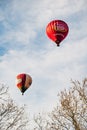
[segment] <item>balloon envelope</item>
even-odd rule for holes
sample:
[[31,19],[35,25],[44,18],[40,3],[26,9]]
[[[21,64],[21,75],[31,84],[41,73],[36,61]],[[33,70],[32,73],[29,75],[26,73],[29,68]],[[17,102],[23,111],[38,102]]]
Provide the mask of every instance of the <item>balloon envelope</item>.
[[68,24],[61,20],[54,20],[52,21],[48,24],[46,28],[46,32],[47,36],[57,44],[58,47],[60,43],[60,42],[64,40],[68,33],[69,29],[68,25],[66,25]]
[[22,94],[30,87],[32,83],[32,79],[30,75],[22,73],[23,74],[18,74],[16,77],[16,85],[20,90],[22,93]]

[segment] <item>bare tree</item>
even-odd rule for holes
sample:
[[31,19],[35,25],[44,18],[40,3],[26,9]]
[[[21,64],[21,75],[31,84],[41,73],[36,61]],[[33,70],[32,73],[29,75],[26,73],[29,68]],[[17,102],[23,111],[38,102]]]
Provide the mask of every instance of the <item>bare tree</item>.
[[10,97],[8,93],[8,87],[7,89],[6,85],[0,84],[0,130],[26,130],[26,126],[28,122],[28,120],[26,116],[25,115],[25,111],[24,107],[20,107],[16,105]]
[[32,127],[26,127],[27,125],[29,126],[29,122],[25,115],[25,111],[24,107],[20,107],[16,105],[10,97],[8,93],[8,88],[5,86],[0,84],[0,130],[27,130],[27,129],[30,130],[87,130],[87,79],[84,79],[82,83],[81,83],[78,81],[70,81],[72,82],[72,86],[68,91],[66,90],[60,92],[62,93],[58,94],[60,100],[59,101],[57,105],[50,114],[39,114],[34,116],[33,125],[34,125],[33,129]]
[[35,128],[35,130],[87,130],[87,79],[83,79],[85,80],[81,83],[78,81],[70,81],[72,82],[72,86],[68,91],[66,90],[60,92],[62,93],[58,94],[60,100],[59,100],[57,105],[53,110],[51,113],[44,117],[44,113],[43,115],[40,115],[40,114],[34,118],[34,120],[37,125]]
[[52,111],[51,116],[52,123],[51,124],[51,128],[54,130],[86,130],[87,128],[87,79],[83,79],[85,80],[82,83],[82,84],[78,81],[72,81],[73,86],[72,87],[69,91],[63,90],[65,91],[63,91],[58,95],[60,98],[60,105],[56,105],[58,106]]
[[42,115],[40,112],[39,114],[34,116],[34,121],[35,125],[34,130],[50,130],[50,125],[48,120],[51,120],[49,119],[48,118],[48,117],[46,113],[42,113]]

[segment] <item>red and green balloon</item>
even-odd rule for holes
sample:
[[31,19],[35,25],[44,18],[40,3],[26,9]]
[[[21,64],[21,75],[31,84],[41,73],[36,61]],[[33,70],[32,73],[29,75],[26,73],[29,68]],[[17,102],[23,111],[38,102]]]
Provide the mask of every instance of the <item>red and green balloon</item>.
[[23,73],[22,74],[18,74],[16,77],[16,85],[20,90],[22,93],[22,94],[30,87],[32,83],[32,79],[30,75]]

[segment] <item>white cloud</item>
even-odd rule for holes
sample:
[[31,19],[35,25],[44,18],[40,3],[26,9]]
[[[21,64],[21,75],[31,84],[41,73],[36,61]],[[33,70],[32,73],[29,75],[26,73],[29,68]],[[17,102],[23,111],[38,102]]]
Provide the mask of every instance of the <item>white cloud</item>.
[[[85,5],[86,0],[81,0],[78,2],[75,0],[74,1],[68,0],[60,0],[62,1],[54,0],[35,1],[23,0],[14,0],[6,5],[5,10],[1,11],[1,21],[4,27],[4,32],[0,38],[0,45],[9,49],[4,55],[0,57],[0,78],[1,82],[4,82],[9,85],[10,89],[11,95],[15,101],[19,104],[27,104],[33,113],[45,109],[51,110],[56,103],[57,99],[57,93],[64,88],[68,88],[70,84],[70,79],[81,79],[85,77],[87,72],[86,70],[87,62],[86,63],[87,55],[87,42],[86,33],[87,35],[86,27],[87,23],[86,20],[86,3]],[[59,48],[46,36],[45,32],[45,28],[48,22],[55,18],[65,19],[68,23],[70,28],[69,33],[67,37],[61,44]],[[23,72],[28,73],[32,76],[33,80],[32,86],[26,92],[22,98],[20,91],[16,87],[15,83],[15,79],[17,74]],[[81,18],[81,11],[83,11],[84,15]],[[83,7],[84,4],[84,9]]]
[[[33,83],[30,89],[30,90],[27,91],[24,98],[24,102],[22,99],[22,102],[28,104],[32,110],[35,104],[37,104],[35,109],[37,110],[35,111],[45,108],[43,109],[47,109],[47,105],[49,102],[49,107],[48,109],[53,109],[51,107],[53,107],[55,103],[56,104],[58,90],[59,91],[67,86],[68,88],[67,84],[69,84],[71,78],[74,79],[84,78],[84,72],[86,68],[87,63],[85,61],[85,65],[83,62],[86,58],[86,46],[85,41],[82,41],[76,44],[66,45],[62,46],[58,48],[57,47],[51,48],[46,51],[44,55],[41,55],[37,52],[32,52],[32,54],[28,52],[18,51],[10,51],[7,55],[3,57],[3,60],[1,64],[0,65],[0,72],[2,72],[2,76],[3,80],[5,80],[7,84],[9,84],[13,97],[17,102],[18,98],[20,103],[21,101],[21,94],[19,94],[20,92],[16,89],[15,80],[16,74],[23,72],[25,72],[31,74],[33,79]],[[15,97],[16,91],[17,93],[17,97]],[[53,102],[53,105],[50,104]],[[9,73],[9,77],[8,75]],[[13,88],[14,86],[14,90]]]

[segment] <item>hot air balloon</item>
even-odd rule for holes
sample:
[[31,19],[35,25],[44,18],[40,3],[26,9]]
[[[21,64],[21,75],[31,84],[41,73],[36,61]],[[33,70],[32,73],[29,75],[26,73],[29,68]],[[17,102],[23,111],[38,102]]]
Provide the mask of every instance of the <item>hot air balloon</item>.
[[61,42],[65,39],[68,33],[69,29],[68,25],[66,25],[68,24],[61,20],[54,20],[52,21],[48,24],[46,28],[46,32],[47,36],[57,44],[57,46],[59,46]]
[[18,74],[16,77],[16,85],[20,90],[22,92],[22,96],[24,92],[30,87],[32,83],[32,79],[30,75],[23,73],[22,74]]

